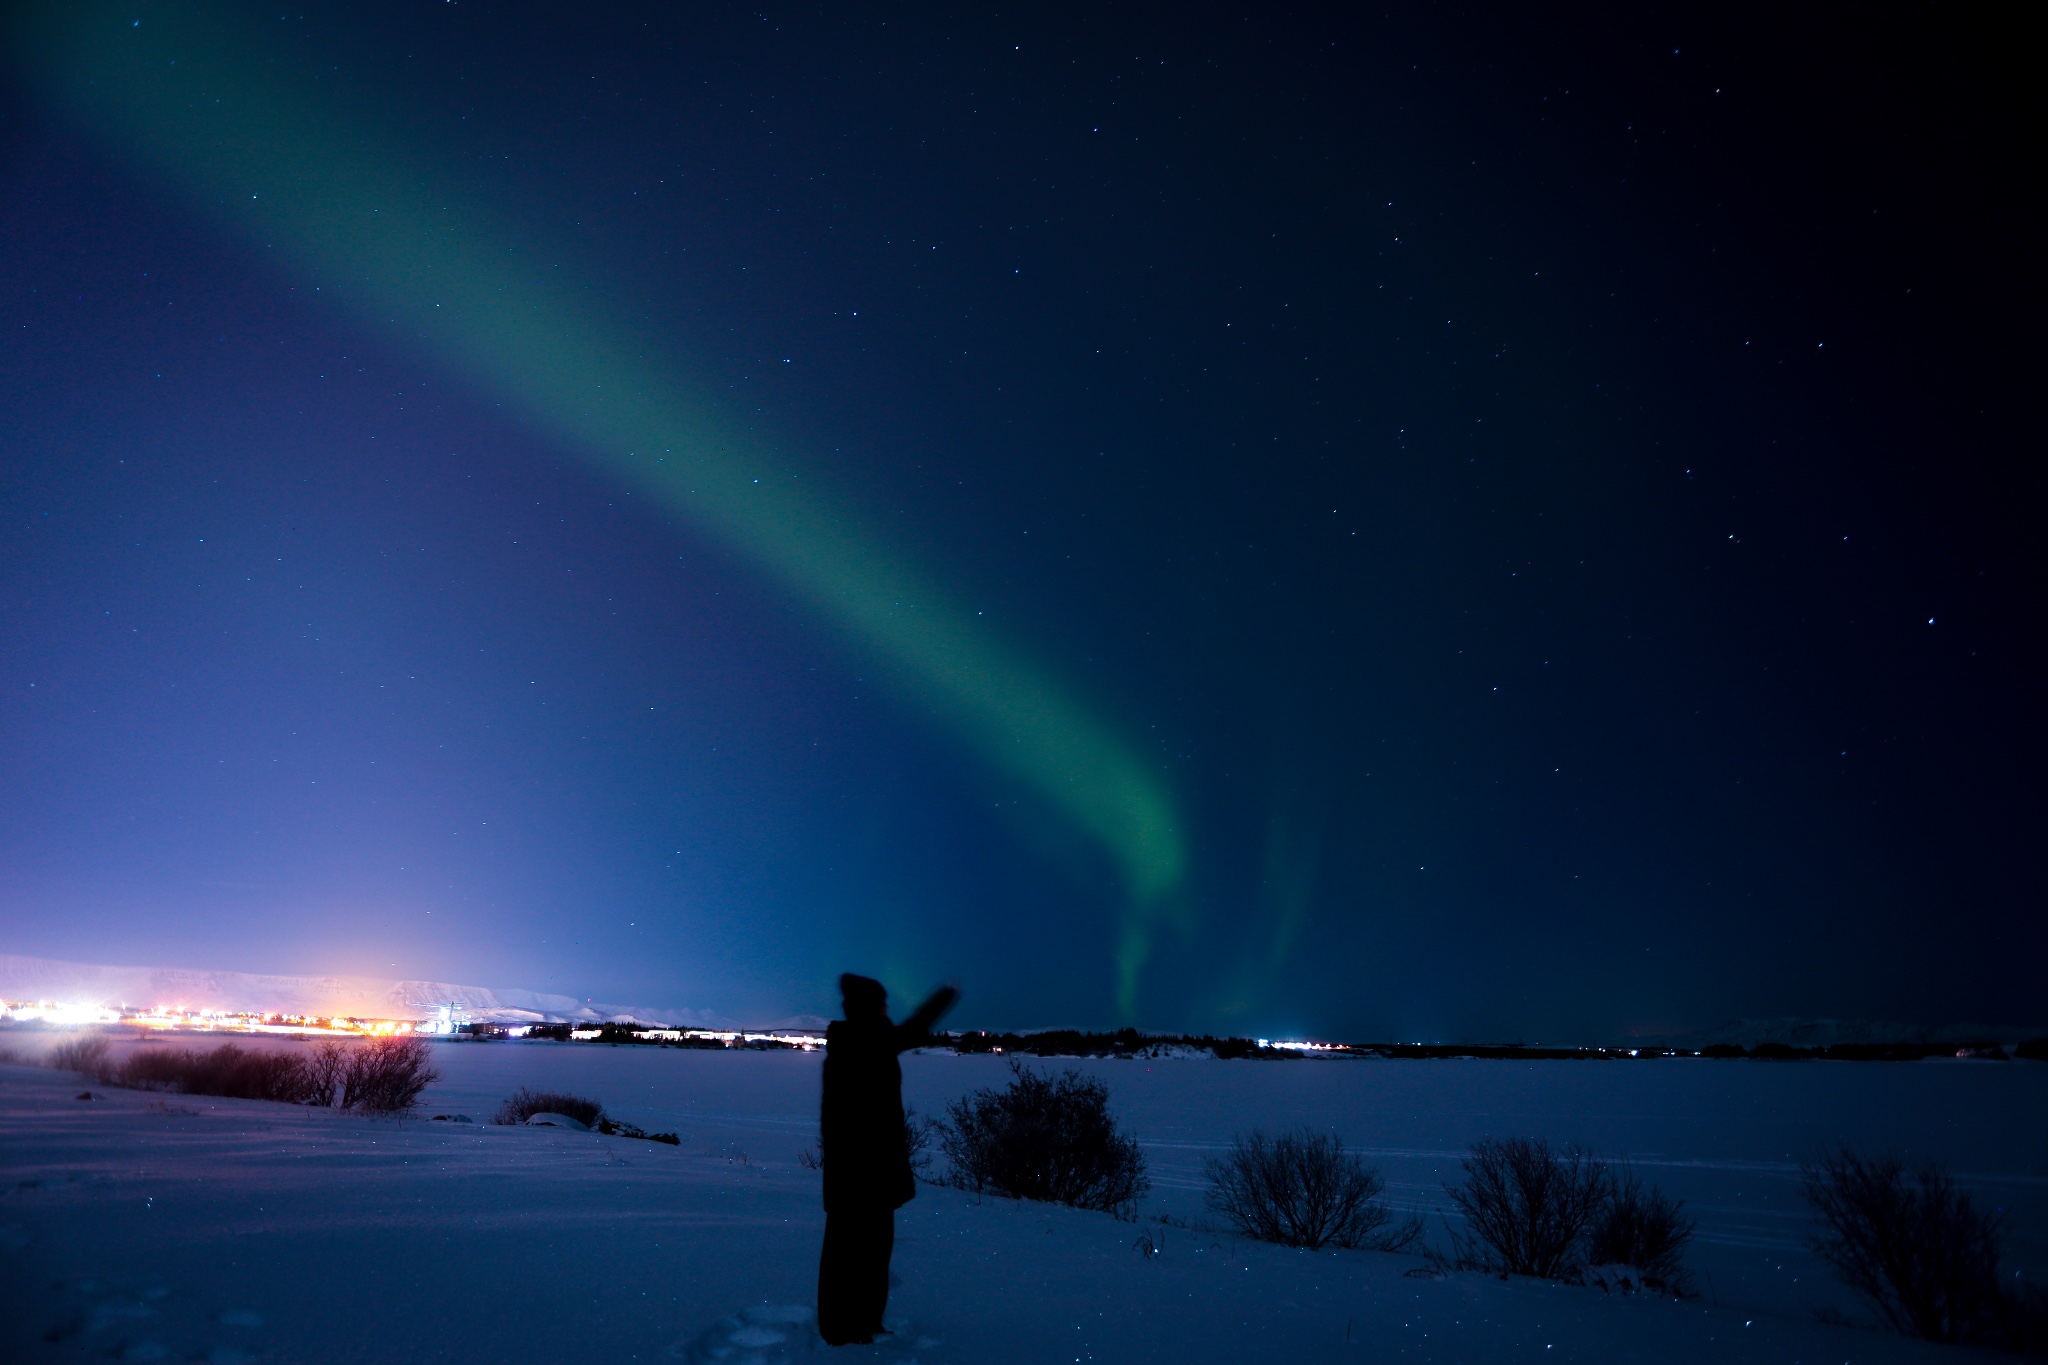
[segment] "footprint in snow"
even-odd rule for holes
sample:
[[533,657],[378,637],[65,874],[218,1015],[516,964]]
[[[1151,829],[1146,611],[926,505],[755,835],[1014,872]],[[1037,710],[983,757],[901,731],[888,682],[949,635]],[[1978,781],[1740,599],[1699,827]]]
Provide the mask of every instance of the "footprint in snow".
[[878,1365],[940,1365],[939,1340],[916,1331],[906,1320],[888,1319],[890,1334],[871,1345],[828,1346],[816,1332],[814,1310],[808,1306],[763,1304],[717,1322],[694,1339],[678,1346],[674,1352],[691,1365],[777,1365],[792,1361],[842,1361]]

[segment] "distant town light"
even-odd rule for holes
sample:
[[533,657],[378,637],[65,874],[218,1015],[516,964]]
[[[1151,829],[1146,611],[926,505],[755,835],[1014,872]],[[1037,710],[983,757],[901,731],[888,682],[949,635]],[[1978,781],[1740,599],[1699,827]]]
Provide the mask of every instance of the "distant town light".
[[1272,1040],[1261,1038],[1255,1040],[1257,1047],[1311,1053],[1336,1052],[1352,1051],[1349,1045],[1344,1044],[1289,1040]]
[[413,1032],[416,1026],[411,1019],[326,1018],[269,1012],[231,1010],[162,1005],[142,1006],[67,1002],[0,1000],[0,1020],[64,1027],[113,1024],[153,1030],[192,1030],[297,1034],[323,1032],[352,1034],[395,1035]]
[[[416,1034],[450,1037],[482,1025],[452,1003],[415,1003],[425,1018],[377,1018],[307,1015],[160,1004],[148,1006],[0,999],[0,1021],[63,1027],[115,1025],[154,1031],[201,1031],[303,1035],[311,1033],[382,1037]],[[730,1046],[767,1043],[808,1051],[823,1048],[823,1036],[809,1033],[640,1027],[631,1018],[608,1021],[614,1027],[628,1028],[639,1040],[671,1042],[716,1040]],[[494,1037],[526,1038],[546,1022],[493,1026]],[[580,1042],[603,1039],[604,1027],[586,1024],[570,1030],[569,1037]]]

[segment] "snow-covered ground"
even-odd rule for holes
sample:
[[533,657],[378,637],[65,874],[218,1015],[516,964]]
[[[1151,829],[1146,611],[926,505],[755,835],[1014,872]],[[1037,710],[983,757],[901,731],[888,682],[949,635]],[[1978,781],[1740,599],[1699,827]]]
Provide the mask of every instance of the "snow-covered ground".
[[[1485,1134],[1533,1133],[1632,1156],[1641,1172],[1687,1200],[1701,1224],[1693,1261],[1710,1296],[1688,1303],[1474,1275],[1416,1279],[1420,1258],[1366,1253],[1306,1254],[1211,1234],[927,1188],[899,1216],[894,1341],[875,1349],[818,1347],[806,1321],[821,1227],[817,1176],[795,1160],[815,1134],[817,1055],[450,1042],[422,1114],[468,1114],[476,1124],[379,1120],[280,1105],[110,1090],[37,1067],[0,1066],[0,1358],[368,1361],[869,1359],[971,1362],[1336,1360],[1861,1362],[1962,1359],[1957,1352],[1815,1321],[1816,1309],[1858,1310],[1801,1248],[1807,1229],[1793,1178],[1799,1158],[1830,1139],[1940,1158],[2013,1216],[2015,1265],[2036,1276],[2048,1223],[2048,1066],[1986,1063],[1876,1064],[1067,1061],[1106,1078],[1121,1116],[1145,1143],[1156,1185],[1143,1216],[1201,1217],[1201,1163],[1242,1130],[1304,1122],[1334,1128],[1387,1173],[1396,1202],[1434,1210],[1466,1144]],[[560,1130],[488,1126],[496,1102],[519,1084],[593,1095],[620,1119],[682,1135],[680,1148]],[[1005,1076],[1000,1058],[906,1057],[906,1097],[922,1111]]]

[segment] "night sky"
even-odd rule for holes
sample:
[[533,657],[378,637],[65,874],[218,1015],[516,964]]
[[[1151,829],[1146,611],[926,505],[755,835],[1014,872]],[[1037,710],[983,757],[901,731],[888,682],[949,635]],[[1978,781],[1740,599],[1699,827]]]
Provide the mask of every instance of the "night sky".
[[9,11],[0,166],[0,951],[108,963],[446,979],[768,1018],[834,1011],[837,972],[871,971],[902,995],[958,979],[961,1026],[1113,1025],[1367,1038],[1598,1040],[1785,1015],[1935,1024],[2042,1019],[2041,144],[2034,36],[1957,7],[1656,8],[1053,8],[375,3],[211,7],[142,2]]

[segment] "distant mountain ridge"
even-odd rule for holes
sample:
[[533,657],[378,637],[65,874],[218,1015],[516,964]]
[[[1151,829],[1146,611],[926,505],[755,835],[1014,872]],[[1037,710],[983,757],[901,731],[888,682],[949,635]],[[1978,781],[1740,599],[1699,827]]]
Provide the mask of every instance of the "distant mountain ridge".
[[155,1007],[380,1019],[422,1019],[444,1004],[475,1020],[494,1023],[593,1022],[628,1019],[674,1027],[735,1028],[736,1022],[710,1011],[594,1002],[552,993],[441,982],[341,976],[295,976],[95,964],[0,954],[0,998],[17,1001],[45,1000],[80,1005]]
[[2011,1042],[2048,1035],[2048,1027],[2038,1023],[2031,1027],[1970,1023],[1933,1025],[1816,1018],[1787,1017],[1730,1020],[1715,1026],[1682,1032],[1631,1036],[1627,1045],[1655,1045],[1693,1048],[1716,1044],[1732,1044],[1750,1048],[1763,1044],[1777,1044],[1803,1049],[1848,1046],[1971,1044],[1982,1042]]

